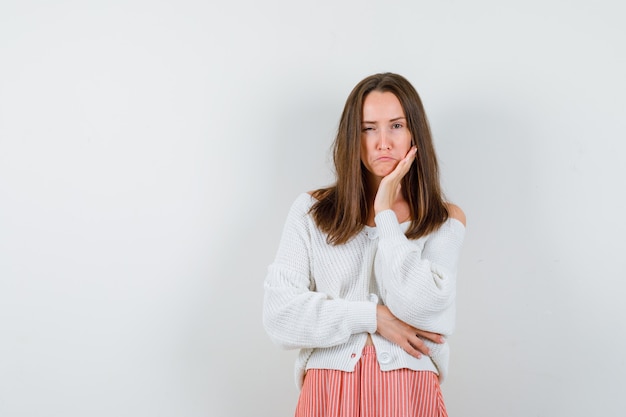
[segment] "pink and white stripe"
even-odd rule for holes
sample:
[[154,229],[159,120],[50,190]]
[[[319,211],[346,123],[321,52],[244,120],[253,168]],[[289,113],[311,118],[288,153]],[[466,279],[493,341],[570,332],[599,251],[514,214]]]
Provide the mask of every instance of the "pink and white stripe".
[[294,417],[447,417],[445,406],[437,375],[433,372],[402,369],[391,371],[381,371],[376,357],[375,348],[371,346],[366,346],[354,372],[323,369],[311,369],[307,372]]

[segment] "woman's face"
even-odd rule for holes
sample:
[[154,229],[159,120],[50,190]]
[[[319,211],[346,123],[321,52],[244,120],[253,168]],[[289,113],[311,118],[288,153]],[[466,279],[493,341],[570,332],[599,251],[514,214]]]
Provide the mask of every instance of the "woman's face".
[[361,161],[369,173],[371,178],[379,181],[394,170],[399,161],[403,159],[411,148],[411,136],[403,109],[399,100],[392,92],[371,91],[365,98],[363,105],[363,113],[361,131]]

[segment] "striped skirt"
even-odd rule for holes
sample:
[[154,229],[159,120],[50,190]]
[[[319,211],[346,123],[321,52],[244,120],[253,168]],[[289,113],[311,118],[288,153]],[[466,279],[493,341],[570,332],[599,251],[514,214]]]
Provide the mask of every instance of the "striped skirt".
[[429,371],[416,371],[405,369],[390,371],[381,371],[376,357],[375,348],[367,345],[353,372],[322,369],[311,369],[307,371],[295,413],[295,417],[447,417],[445,406],[437,375]]

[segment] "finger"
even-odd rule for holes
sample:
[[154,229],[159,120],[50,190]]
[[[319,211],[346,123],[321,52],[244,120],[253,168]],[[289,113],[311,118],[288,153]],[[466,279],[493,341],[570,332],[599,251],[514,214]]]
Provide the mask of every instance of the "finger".
[[415,159],[417,148],[413,146],[407,153],[405,157],[399,162],[395,169],[393,173],[399,177],[403,177],[409,170],[411,165]]
[[410,340],[409,339],[409,344],[417,351],[421,353],[422,354],[427,355],[431,354],[429,349],[426,345],[423,340],[422,340],[416,336],[415,337]]
[[422,352],[418,349],[411,343],[407,341],[405,345],[400,346],[409,354],[419,359],[422,357]]
[[409,165],[414,161],[417,151],[417,149],[414,145],[407,153],[405,157],[401,161]]
[[407,154],[404,159],[410,161],[408,162],[412,162],[415,157],[417,152],[417,148],[416,146],[412,146],[410,150],[407,153]]
[[416,336],[422,338],[432,341],[432,342],[440,344],[445,343],[445,338],[440,334],[426,331],[422,330],[416,329]]

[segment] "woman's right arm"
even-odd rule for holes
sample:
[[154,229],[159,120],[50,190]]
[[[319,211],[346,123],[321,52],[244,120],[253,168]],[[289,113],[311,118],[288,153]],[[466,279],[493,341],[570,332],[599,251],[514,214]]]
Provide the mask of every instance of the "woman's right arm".
[[374,333],[376,329],[376,304],[368,301],[352,301],[330,297],[326,294],[316,291],[311,271],[311,260],[312,248],[311,233],[316,233],[315,226],[308,215],[310,204],[310,196],[303,194],[293,204],[284,227],[278,251],[274,262],[270,265],[264,287],[265,291],[263,311],[263,322],[267,333],[276,344],[288,349],[329,347],[344,343],[355,333]]

